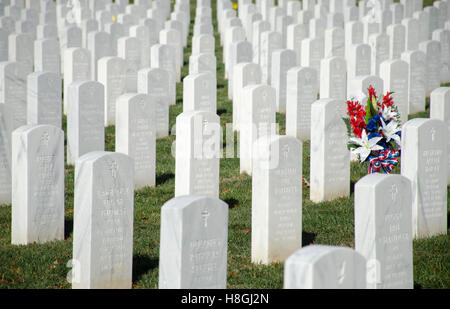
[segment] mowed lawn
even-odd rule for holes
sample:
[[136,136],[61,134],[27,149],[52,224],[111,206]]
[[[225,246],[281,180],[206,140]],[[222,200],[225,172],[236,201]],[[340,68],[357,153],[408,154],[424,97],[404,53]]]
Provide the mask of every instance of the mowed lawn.
[[[72,257],[74,170],[73,166],[66,166],[65,240],[44,244],[34,244],[26,246],[11,246],[11,205],[0,206],[0,288],[44,288],[49,289],[72,288],[66,277],[69,270],[67,263]],[[228,287],[237,289],[250,288],[278,289],[283,287],[283,263],[275,263],[268,266],[251,264],[251,177],[239,174],[239,158],[221,159],[220,174],[220,198],[229,204],[228,273],[227,277]],[[160,215],[162,204],[174,197],[175,161],[171,154],[172,145],[175,140],[175,135],[157,141],[157,187],[138,190],[135,194],[133,279],[133,288],[158,288],[158,280]],[[303,246],[314,244],[321,244],[354,247],[354,218],[353,189],[356,182],[367,173],[367,167],[352,162],[351,171],[352,196],[314,205],[309,199],[309,188],[303,184]],[[416,288],[450,288],[450,240],[448,234],[421,240],[414,240],[414,282]],[[222,51],[215,23],[216,37],[218,113],[223,127],[232,120],[232,104],[227,98],[227,81],[223,79]],[[176,116],[182,112],[182,83],[177,88],[177,105],[170,108],[170,129],[175,125]],[[310,160],[309,153],[309,143],[303,143],[303,168],[305,180],[309,181]],[[106,132],[106,151],[114,151],[115,127],[107,127]],[[191,49],[190,44],[185,51],[185,65],[182,71],[184,77],[188,74],[188,66]],[[285,130],[285,115],[277,115],[281,135]],[[427,106],[427,111],[410,117],[429,117],[429,110]],[[191,1],[192,5],[191,17],[193,23],[195,14],[195,1]],[[214,22],[216,20],[216,1],[212,0]],[[399,172],[399,166],[394,172]],[[191,24],[191,38],[193,29]]]

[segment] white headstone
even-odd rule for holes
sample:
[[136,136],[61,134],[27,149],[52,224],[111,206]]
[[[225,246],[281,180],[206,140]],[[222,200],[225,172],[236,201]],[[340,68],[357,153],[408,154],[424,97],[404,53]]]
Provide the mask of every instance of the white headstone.
[[443,121],[436,119],[425,119],[417,118],[409,121],[402,127],[402,137],[401,174],[409,179],[412,184],[412,201],[413,233],[415,238],[422,238],[447,233],[447,170],[448,164],[447,159],[448,129],[446,125]]
[[253,143],[259,138],[266,135],[271,135],[275,133],[276,99],[276,92],[274,88],[266,85],[250,85],[243,88],[242,96],[246,99],[241,106],[240,115],[240,122],[239,126],[240,130],[240,172],[249,174],[250,175],[252,171],[253,147]]
[[156,125],[155,100],[152,96],[144,94],[127,93],[117,98],[116,105],[116,141],[115,146],[117,152],[126,154],[134,160],[134,177],[135,189],[140,189],[147,186],[151,187],[156,185],[156,171],[155,167],[156,163]]
[[405,176],[379,174],[375,173],[364,177],[355,184],[355,250],[367,259],[366,275],[367,279],[367,288],[376,289],[413,289],[412,214],[411,204],[412,200],[411,191],[411,183]]
[[19,128],[12,133],[12,207],[11,244],[24,245],[34,243],[41,243],[64,239],[64,179],[65,175],[64,168],[64,132],[59,128],[49,125],[28,125]]
[[302,144],[296,137],[273,135],[261,137],[253,143],[252,184],[252,247],[251,258],[253,263],[269,264],[275,262],[281,262],[302,246]]
[[142,61],[141,52],[141,44],[139,39],[135,37],[123,37],[118,39],[118,56],[125,59],[127,65],[126,70],[126,92],[137,92],[137,73],[141,66]]
[[131,288],[132,282],[133,240],[134,187],[133,160],[124,154],[95,151],[82,156],[77,162],[75,172],[74,215],[73,250],[72,289],[120,289]]
[[0,102],[0,205],[7,204],[11,204],[11,194],[12,190],[11,183],[11,163],[10,165],[11,158],[10,133],[7,122],[7,115],[6,104]]
[[58,40],[55,38],[47,38],[49,39],[36,40],[34,44],[34,63],[36,72],[41,71],[45,71],[60,74],[61,70],[60,66],[61,64],[59,44]]
[[319,84],[318,73],[314,69],[306,67],[296,67],[287,72],[287,94],[286,117],[286,135],[296,137],[302,141],[306,141],[310,139],[311,127],[311,104],[317,100],[319,89]]
[[426,74],[426,54],[419,50],[414,51],[407,51],[402,54],[402,60],[406,62],[409,68],[408,83],[408,114],[416,113],[421,111],[425,111],[425,99],[427,87]]
[[228,230],[228,205],[217,198],[190,195],[177,197],[165,203],[161,210],[161,226],[159,272],[159,289],[226,289],[227,267]]
[[183,81],[183,112],[192,111],[203,111],[210,112],[215,114],[217,110],[217,95],[216,82],[212,73],[200,73],[186,76]]
[[426,54],[426,65],[425,78],[427,82],[427,88],[426,95],[429,96],[431,92],[435,89],[440,87],[440,78],[442,62],[441,61],[441,45],[438,41],[431,40],[427,41],[419,43],[419,49]]
[[350,152],[347,148],[348,139],[346,126],[342,118],[342,107],[345,101],[330,99],[322,99],[313,103],[311,107],[311,155],[310,166],[310,200],[316,203],[324,201],[329,201],[341,197],[345,197],[350,195]]
[[347,64],[344,58],[335,56],[337,57],[326,58],[321,61],[320,84],[320,99],[331,98],[346,101],[347,97]]
[[[98,81],[104,85],[104,104],[105,118],[104,122],[105,126],[114,125],[116,118],[116,102],[119,96],[127,92],[127,75],[129,66],[124,58],[116,57],[105,57],[98,60]],[[137,84],[137,76],[136,78],[136,86]]]
[[176,124],[176,149],[175,196],[190,195],[200,195],[218,198],[219,194],[219,174],[221,139],[220,136],[221,132],[219,118],[216,114],[204,111],[191,111],[184,112],[177,117]]
[[176,105],[176,82],[175,53],[172,46],[166,45],[156,44],[151,47],[151,68],[159,68],[168,71],[170,80],[169,81],[169,93],[168,91],[169,99],[169,105]]
[[[408,64],[404,61],[399,59],[393,60],[388,60],[381,63],[380,68],[380,76],[384,83],[383,86],[384,91],[392,93],[392,97],[398,110],[400,122],[404,124],[408,119],[408,104],[409,98],[408,94],[409,84],[408,85],[409,68]],[[381,93],[377,94],[381,96]]]
[[81,48],[69,48],[65,50],[64,73],[64,89],[63,93],[65,98],[64,103],[64,113],[67,114],[68,106],[67,104],[68,100],[68,88],[71,83],[81,81],[91,80],[91,54],[89,50]]
[[380,33],[378,34],[374,34],[369,37],[369,44],[371,47],[372,56],[371,57],[372,62],[371,63],[371,74],[379,77],[380,71],[380,66],[382,62],[389,59],[389,48],[390,44],[388,35],[384,33]]
[[284,268],[284,289],[366,289],[366,278],[365,274],[366,266],[366,262],[363,256],[350,248],[319,245],[311,245],[298,250],[286,260]]
[[97,80],[98,75],[97,71],[98,67],[98,60],[104,57],[113,56],[112,39],[111,35],[106,32],[101,32],[95,31],[97,32],[92,32],[88,34],[88,48],[91,52],[91,80]]
[[27,123],[31,125],[51,125],[62,129],[62,82],[59,73],[47,72],[36,72],[28,75],[27,80]]
[[348,80],[349,80],[358,76],[366,75],[370,75],[371,69],[371,60],[372,56],[371,49],[370,45],[366,44],[354,44],[350,46],[347,58],[348,70]]
[[448,159],[447,157],[448,166],[447,170],[448,174],[448,184],[450,184],[450,138],[448,138],[450,135],[450,87],[442,87],[435,90],[431,93],[430,100],[430,118],[437,119],[442,121],[447,124],[448,129],[447,142],[448,142],[447,149]]
[[275,50],[272,54],[271,82],[271,86],[275,88],[276,92],[276,100],[277,112],[282,113],[286,113],[287,87],[287,72],[292,68],[296,66],[296,53],[292,50],[286,49],[281,50]]
[[85,154],[94,151],[103,151],[105,142],[104,129],[104,87],[101,83],[93,81],[82,81],[73,83],[68,87],[68,94],[67,133],[67,164],[74,165],[79,158]]
[[233,120],[233,129],[237,131],[239,130],[241,110],[246,98],[243,95],[243,88],[249,85],[254,85],[261,84],[261,80],[262,76],[261,67],[257,64],[248,62],[246,63],[240,63],[234,66],[233,81],[233,90],[234,94],[233,103],[233,110],[232,114]]
[[25,125],[27,120],[27,77],[31,72],[27,66],[20,62],[0,62],[0,90],[0,102],[4,103],[8,114],[8,128],[11,132],[21,126]]
[[273,51],[277,50],[282,48],[282,37],[280,33],[272,31],[266,31],[261,34],[260,53],[260,63],[262,71],[262,79],[263,83],[268,84],[272,83],[270,78],[272,55]]
[[162,138],[168,136],[169,132],[169,78],[170,80],[169,74],[166,70],[155,68],[147,68],[139,71],[138,74],[138,92],[150,95],[155,102],[156,126],[156,138]]

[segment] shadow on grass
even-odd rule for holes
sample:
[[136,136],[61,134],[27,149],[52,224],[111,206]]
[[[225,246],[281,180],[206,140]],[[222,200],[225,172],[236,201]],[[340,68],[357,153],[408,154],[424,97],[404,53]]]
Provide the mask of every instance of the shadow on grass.
[[309,245],[313,243],[316,237],[316,234],[303,231],[302,234],[302,247],[308,246]]
[[159,185],[166,183],[168,180],[176,178],[174,177],[176,176],[172,173],[165,173],[167,174],[163,174],[156,177],[156,184]]
[[227,110],[225,109],[217,109],[217,115],[220,116],[227,113]]
[[64,234],[64,238],[66,239],[70,237],[73,231],[73,218],[67,218],[65,219]]
[[224,199],[223,201],[228,204],[229,209],[232,209],[236,207],[236,209],[239,205],[239,201],[233,198],[227,198],[229,199]]
[[159,265],[159,259],[155,258],[150,258],[149,256],[143,255],[134,255],[133,258],[133,273],[132,277],[133,277],[132,281],[133,283],[139,281],[143,275],[147,273],[149,271],[158,267]]

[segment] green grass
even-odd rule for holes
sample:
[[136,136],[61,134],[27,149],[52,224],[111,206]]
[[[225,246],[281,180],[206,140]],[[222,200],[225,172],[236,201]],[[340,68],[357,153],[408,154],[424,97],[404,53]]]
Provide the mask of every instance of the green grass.
[[[11,246],[11,205],[0,207],[0,288],[46,288],[51,289],[72,287],[65,278],[69,269],[66,265],[72,256],[72,247],[74,175],[72,166],[66,166],[66,236],[64,241],[24,246]],[[227,278],[228,288],[281,288],[283,279],[283,263],[277,263],[267,266],[252,264],[250,259],[251,237],[251,177],[239,174],[239,159],[222,159],[220,169],[220,198],[229,204],[228,274]],[[174,196],[174,185],[175,163],[170,151],[175,138],[171,136],[157,141],[157,186],[136,191],[135,200],[133,281],[133,288],[157,288],[158,281],[160,209],[163,204]],[[354,247],[354,230],[353,195],[330,202],[315,204],[309,200],[309,189],[303,186],[303,246],[311,244],[323,244]],[[414,282],[416,288],[450,288],[450,238],[446,235],[414,241]],[[216,32],[217,77],[218,77],[217,105],[222,125],[231,122],[232,104],[227,98],[227,81],[223,79],[224,74],[219,37]],[[177,105],[170,108],[170,129],[174,125],[176,116],[182,112],[182,84],[177,85]],[[352,189],[357,181],[367,173],[367,167],[352,162],[351,169],[351,179]],[[304,177],[309,181],[309,143],[304,143],[303,154],[303,165]],[[106,131],[106,150],[114,151],[114,127],[108,127]],[[182,71],[183,76],[188,75],[188,61],[191,49],[189,45],[185,52],[185,65]],[[285,116],[278,113],[277,118],[280,125],[280,133],[285,131]],[[409,117],[429,117],[428,107],[426,112]],[[213,17],[215,20],[215,1],[213,0]],[[195,8],[192,4],[192,15]],[[398,166],[394,172],[399,172]]]

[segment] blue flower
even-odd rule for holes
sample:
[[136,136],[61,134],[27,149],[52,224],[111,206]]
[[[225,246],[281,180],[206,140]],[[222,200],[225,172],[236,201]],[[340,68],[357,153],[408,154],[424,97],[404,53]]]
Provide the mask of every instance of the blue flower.
[[375,120],[380,123],[381,123],[382,118],[384,120],[382,116],[380,115],[376,115],[372,118]]
[[375,119],[371,119],[367,125],[366,127],[367,131],[371,132],[377,130],[377,121]]
[[369,134],[368,137],[370,139],[377,137],[380,137],[381,135],[379,133],[373,132]]

